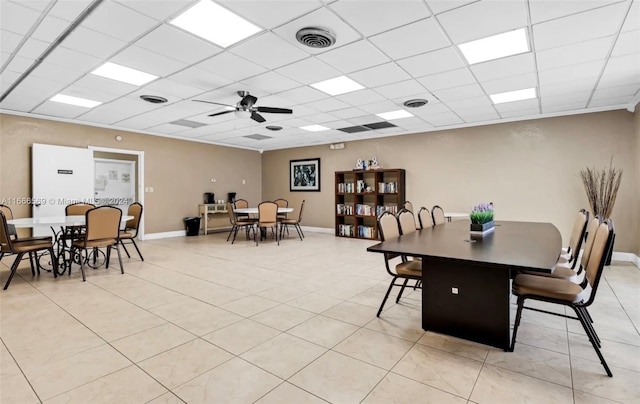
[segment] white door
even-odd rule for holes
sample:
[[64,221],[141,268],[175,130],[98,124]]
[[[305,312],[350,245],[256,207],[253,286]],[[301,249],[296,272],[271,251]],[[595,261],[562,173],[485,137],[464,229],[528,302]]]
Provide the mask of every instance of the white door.
[[119,207],[126,215],[129,205],[135,201],[136,181],[136,170],[134,161],[94,158],[94,171],[95,179],[94,183],[95,189],[95,197],[97,205],[109,205]]
[[[77,202],[84,202],[93,203],[94,181],[94,174],[93,151],[88,149],[38,144],[32,144],[32,196],[36,202],[33,206],[32,215],[37,218],[55,216],[64,216],[66,205]],[[46,228],[34,228],[34,235],[51,235],[51,230]]]

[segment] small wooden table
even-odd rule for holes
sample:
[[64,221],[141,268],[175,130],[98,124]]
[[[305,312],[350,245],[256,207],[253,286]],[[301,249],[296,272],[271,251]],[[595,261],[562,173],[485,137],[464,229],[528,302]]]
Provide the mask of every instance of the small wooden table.
[[422,329],[451,335],[508,350],[510,341],[510,312],[511,280],[518,270],[529,270],[549,273],[557,261],[562,245],[561,236],[555,225],[548,223],[497,221],[494,231],[481,238],[471,239],[468,220],[460,220],[427,228],[377,244],[368,248],[370,252],[403,254],[422,257]]
[[221,204],[199,204],[199,214],[201,218],[201,227],[205,236],[208,232],[208,221],[209,215],[214,214],[224,214],[228,213],[225,202]]

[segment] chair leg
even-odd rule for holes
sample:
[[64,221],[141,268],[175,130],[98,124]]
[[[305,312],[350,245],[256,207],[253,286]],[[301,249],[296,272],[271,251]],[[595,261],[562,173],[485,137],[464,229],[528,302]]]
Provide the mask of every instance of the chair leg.
[[512,336],[512,340],[511,345],[509,349],[510,352],[513,352],[515,344],[517,332],[519,326],[523,308],[525,298],[521,296],[518,296],[517,304],[518,304],[517,312]]
[[295,226],[296,230],[297,231],[299,236],[302,242],[304,237],[304,236],[300,227],[299,224],[296,223],[294,226]]
[[376,316],[379,317],[382,311],[390,293],[392,288],[394,285],[397,278],[397,277],[394,276],[392,279],[390,284],[385,295],[377,313]]
[[105,264],[105,268],[109,268],[110,261],[111,247],[112,246],[108,246],[107,248]]
[[601,342],[595,330],[592,325],[592,321],[591,321],[587,311],[586,308],[582,307],[578,307],[575,309],[580,310],[580,311],[583,317],[586,321],[586,324],[591,334],[599,348],[601,347]]
[[229,232],[228,236],[226,240],[228,242],[236,226],[234,225],[232,225],[232,227],[230,231]]
[[275,236],[277,243],[278,247],[279,245],[280,239],[278,235],[278,225],[276,222],[275,229]]
[[54,278],[57,278],[58,274],[58,262],[55,258],[53,247],[52,247],[48,249],[51,258],[52,264],[52,269],[54,276]]
[[12,279],[15,274],[15,273],[24,253],[19,253],[13,263],[11,267],[10,273],[6,283],[3,289],[6,290],[11,282]]
[[255,230],[254,228],[254,240],[256,244],[257,247],[258,245],[258,240],[257,235],[259,231],[260,233],[261,229],[260,230],[259,225],[255,225],[258,226]]
[[400,300],[406,286],[408,281],[408,278],[405,278],[400,291],[396,299],[396,303],[399,303]]
[[[120,267],[122,275],[124,272],[122,260],[120,251],[118,247],[118,246],[117,242],[115,245],[115,249],[117,253]],[[112,246],[109,246],[109,250],[111,247]]]
[[123,240],[121,239],[120,238],[119,242],[122,246],[128,258],[131,258],[125,245]]
[[[135,243],[135,239],[131,239],[132,243],[136,250],[142,262],[144,259],[138,247],[136,241]],[[126,247],[125,250],[126,252]],[[124,248],[124,245],[123,246]],[[128,256],[128,253],[127,254]]]
[[577,316],[589,338],[589,339],[601,362],[608,376],[612,378],[612,373],[605,360],[598,346],[594,337],[590,332],[587,326],[588,320],[585,316],[583,312],[576,307],[572,306],[577,315]]
[[[85,272],[84,267],[85,258],[89,258],[88,257],[88,251],[86,248],[80,251],[80,259],[81,269],[82,279],[84,283],[86,280]],[[86,252],[85,253],[85,257],[84,259],[82,255],[82,251]]]

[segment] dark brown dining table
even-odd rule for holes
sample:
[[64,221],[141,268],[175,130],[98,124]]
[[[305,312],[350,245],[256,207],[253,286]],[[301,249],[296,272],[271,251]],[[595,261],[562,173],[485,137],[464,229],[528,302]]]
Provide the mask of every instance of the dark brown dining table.
[[496,221],[494,230],[481,237],[471,235],[468,220],[459,220],[427,228],[373,245],[367,251],[379,253],[395,253],[422,258],[422,329],[454,336],[508,350],[510,342],[511,322],[510,313],[511,281],[518,271],[524,270],[550,273],[558,258],[563,244],[557,227],[550,223],[507,221]]

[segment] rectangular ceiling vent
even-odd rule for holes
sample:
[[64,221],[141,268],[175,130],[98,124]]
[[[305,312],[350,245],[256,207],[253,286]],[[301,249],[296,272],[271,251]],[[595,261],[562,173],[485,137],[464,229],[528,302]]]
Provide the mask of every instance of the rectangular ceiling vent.
[[272,137],[264,135],[258,134],[254,134],[250,135],[244,136],[243,137],[252,139],[257,140],[263,140],[272,138]]
[[204,126],[206,126],[206,124],[194,121],[192,121],[184,119],[173,121],[168,123],[172,124],[192,128],[198,128]]
[[339,128],[338,130],[348,133],[354,133],[368,131],[371,129],[363,126],[353,126],[351,127]]
[[385,121],[380,121],[382,122],[378,122],[369,124],[365,124],[364,126],[373,130],[380,129],[395,127],[397,127],[397,126],[389,122]]

